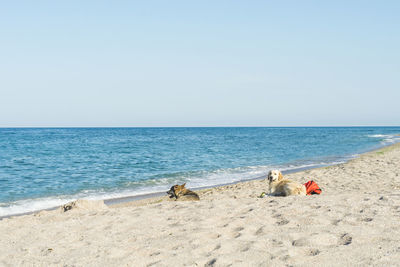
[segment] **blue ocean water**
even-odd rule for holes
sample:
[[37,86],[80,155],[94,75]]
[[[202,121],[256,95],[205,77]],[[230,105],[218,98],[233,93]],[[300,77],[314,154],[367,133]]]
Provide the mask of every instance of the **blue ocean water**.
[[190,188],[215,185],[256,178],[264,175],[272,168],[287,170],[343,162],[357,154],[389,144],[400,141],[400,127],[322,127],[264,128],[239,128],[0,128],[0,216],[32,211],[60,205],[75,198],[104,199],[164,191],[174,184],[186,182]]

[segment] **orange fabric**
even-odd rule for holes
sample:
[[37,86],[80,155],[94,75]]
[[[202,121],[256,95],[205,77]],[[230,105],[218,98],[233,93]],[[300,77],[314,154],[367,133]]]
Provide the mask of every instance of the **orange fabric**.
[[315,182],[311,180],[312,181],[309,181],[304,184],[306,188],[307,195],[318,194],[320,194],[322,190],[319,187]]

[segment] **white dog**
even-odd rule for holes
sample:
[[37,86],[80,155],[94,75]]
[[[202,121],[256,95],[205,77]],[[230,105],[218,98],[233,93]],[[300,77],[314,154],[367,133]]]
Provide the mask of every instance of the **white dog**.
[[279,196],[300,195],[306,195],[306,190],[305,186],[294,181],[289,180],[284,178],[282,174],[279,170],[272,170],[268,173],[269,187],[269,194],[273,196]]

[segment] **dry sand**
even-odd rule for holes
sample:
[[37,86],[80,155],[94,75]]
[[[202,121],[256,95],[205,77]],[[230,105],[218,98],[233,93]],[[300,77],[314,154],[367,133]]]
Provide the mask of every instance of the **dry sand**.
[[0,266],[224,266],[371,266],[400,266],[400,143],[386,148],[364,154],[348,163],[290,174],[288,178],[301,182],[314,179],[323,190],[323,195],[257,198],[261,192],[267,190],[267,180],[258,180],[199,191],[201,202],[184,202],[170,201],[165,197],[107,207],[97,203],[80,202],[65,213],[59,210],[0,220]]

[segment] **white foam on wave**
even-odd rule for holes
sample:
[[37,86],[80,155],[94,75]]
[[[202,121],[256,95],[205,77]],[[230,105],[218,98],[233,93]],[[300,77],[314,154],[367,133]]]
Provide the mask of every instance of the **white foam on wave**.
[[0,203],[0,217],[16,215],[34,212],[42,210],[56,208],[65,204],[69,202],[74,201],[78,199],[97,200],[102,200],[135,196],[153,193],[163,191],[166,187],[165,186],[161,187],[144,188],[137,190],[126,190],[111,192],[88,190],[82,191],[81,193],[73,195],[68,195],[49,197],[31,199],[27,199],[15,201],[10,203]]
[[36,211],[55,207],[60,206],[73,200],[68,198],[65,199],[56,197],[48,197],[50,198],[29,199],[25,200],[21,200],[10,203],[0,203],[0,217],[13,215],[27,213]]
[[400,134],[375,134],[373,135],[366,135],[369,137],[373,138],[377,138],[382,139],[380,140],[382,145],[387,145],[396,143],[400,142]]
[[377,134],[373,134],[375,135],[368,135],[368,137],[379,138],[386,137],[390,135]]

